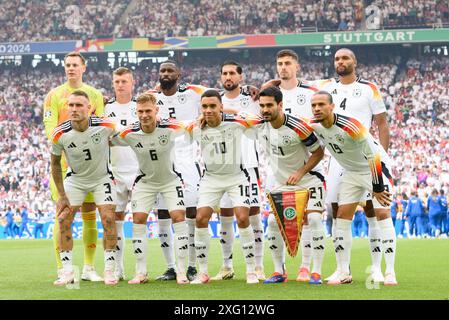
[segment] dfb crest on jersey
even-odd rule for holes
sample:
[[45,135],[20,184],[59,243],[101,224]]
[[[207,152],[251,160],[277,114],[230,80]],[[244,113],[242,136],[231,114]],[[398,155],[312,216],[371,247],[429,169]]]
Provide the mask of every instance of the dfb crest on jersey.
[[306,98],[304,94],[301,94],[297,96],[297,103],[300,105],[304,105],[306,102]]
[[178,98],[178,102],[181,104],[185,104],[186,102],[186,96],[184,95],[179,95]]
[[338,134],[337,133],[335,137],[336,139],[339,143],[344,144],[344,139],[342,135]]
[[101,137],[100,133],[96,133],[92,135],[91,138],[93,143],[98,144],[101,142]]
[[245,98],[241,100],[240,103],[241,107],[243,108],[247,108],[249,104],[249,102],[247,98]]
[[159,144],[162,145],[162,146],[167,144],[168,142],[168,136],[164,134],[164,135],[159,136]]
[[292,137],[288,136],[283,136],[282,138],[282,142],[284,146],[288,146],[290,145],[292,141]]
[[51,110],[47,110],[44,114],[44,117],[47,118],[51,117],[52,115],[52,111]]
[[233,132],[231,131],[233,130],[226,130],[225,133],[225,140],[233,140],[234,136]]
[[360,88],[355,88],[353,92],[353,96],[356,97],[356,98],[361,96],[361,92],[362,93]]

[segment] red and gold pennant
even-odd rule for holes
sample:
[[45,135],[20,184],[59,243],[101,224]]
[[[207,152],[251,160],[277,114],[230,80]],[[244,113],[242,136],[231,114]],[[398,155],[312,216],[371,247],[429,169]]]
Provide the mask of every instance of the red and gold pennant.
[[274,192],[268,193],[267,196],[277,221],[280,230],[287,248],[287,250],[290,256],[295,257],[297,253],[302,231],[303,219],[308,200],[308,190],[295,190],[297,191]]

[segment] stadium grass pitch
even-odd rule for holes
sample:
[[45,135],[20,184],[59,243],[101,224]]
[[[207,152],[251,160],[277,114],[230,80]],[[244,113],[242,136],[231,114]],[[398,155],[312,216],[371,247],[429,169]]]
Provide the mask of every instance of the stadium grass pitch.
[[[397,244],[396,271],[399,286],[387,287],[380,284],[378,290],[371,284],[365,284],[369,275],[365,272],[370,263],[370,257],[367,239],[354,239],[351,261],[351,267],[354,283],[349,285],[333,286],[325,285],[313,286],[295,281],[300,260],[300,256],[293,258],[287,256],[287,268],[290,277],[288,283],[267,285],[246,285],[244,262],[238,238],[234,246],[234,267],[237,277],[232,280],[219,281],[204,285],[177,285],[175,281],[159,282],[153,280],[165,270],[165,263],[157,239],[151,239],[149,243],[148,267],[150,283],[142,285],[128,285],[126,280],[121,282],[116,286],[106,287],[103,283],[81,282],[78,290],[52,286],[56,275],[51,240],[0,240],[0,299],[68,299],[73,300],[80,299],[93,300],[104,299],[135,300],[139,299],[158,300],[266,300],[361,299],[426,299],[449,300],[449,260],[447,254],[449,239],[399,239]],[[221,251],[218,239],[212,239],[209,260],[209,271],[211,276],[215,275],[221,264]],[[335,262],[331,239],[328,239],[323,268],[324,278],[334,272]],[[127,281],[133,276],[135,260],[132,253],[132,245],[129,239],[126,244],[125,266]],[[82,268],[82,240],[75,240],[74,263]],[[267,276],[274,270],[269,249],[265,245],[265,271]],[[102,275],[103,263],[103,254],[100,238],[96,256],[96,268]]]

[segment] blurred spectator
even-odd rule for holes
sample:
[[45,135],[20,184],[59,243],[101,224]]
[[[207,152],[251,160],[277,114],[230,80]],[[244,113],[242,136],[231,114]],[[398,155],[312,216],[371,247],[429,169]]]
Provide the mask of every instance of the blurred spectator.
[[34,235],[34,239],[42,238],[46,238],[44,232],[44,223],[46,222],[45,219],[44,215],[41,210],[37,210],[37,211],[35,215],[35,222]]
[[9,239],[14,238],[13,226],[14,224],[13,217],[14,215],[11,209],[11,207],[8,207],[6,213],[5,212],[6,223],[4,232],[5,236],[5,237]]
[[21,216],[21,223],[19,233],[19,238],[22,238],[24,230],[27,233],[30,238],[32,238],[32,235],[28,228],[29,217],[28,216],[28,211],[26,207],[25,205],[22,209]]

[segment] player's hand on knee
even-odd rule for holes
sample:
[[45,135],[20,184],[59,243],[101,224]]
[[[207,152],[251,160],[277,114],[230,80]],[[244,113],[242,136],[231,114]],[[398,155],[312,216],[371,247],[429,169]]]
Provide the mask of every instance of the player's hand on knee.
[[392,200],[391,199],[391,193],[390,193],[386,190],[383,191],[378,193],[379,192],[373,192],[373,193],[375,197],[379,202],[382,206],[386,207],[390,205]]
[[303,175],[301,172],[296,172],[289,176],[289,177],[286,183],[288,185],[295,185],[302,179]]
[[59,218],[66,219],[71,212],[71,206],[67,196],[63,195],[65,196],[60,196],[57,202],[56,207],[57,211],[56,211],[58,219]]

